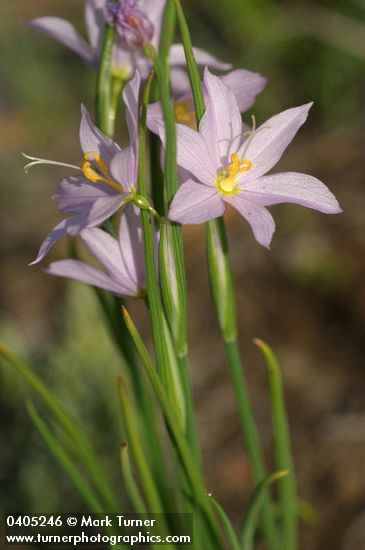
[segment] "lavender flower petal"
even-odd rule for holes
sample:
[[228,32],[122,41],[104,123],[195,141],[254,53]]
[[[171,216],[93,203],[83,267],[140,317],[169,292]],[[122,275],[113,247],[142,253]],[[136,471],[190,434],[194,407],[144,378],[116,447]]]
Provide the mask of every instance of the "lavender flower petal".
[[134,147],[130,146],[124,149],[123,149],[116,154],[112,160],[110,164],[110,172],[112,176],[116,181],[120,182],[125,192],[129,191],[133,185],[136,186],[137,178],[137,161],[134,149]]
[[133,143],[138,140],[138,132],[139,110],[139,94],[141,79],[139,72],[135,71],[133,78],[129,81],[125,88],[123,92],[123,98],[126,108],[126,116],[129,134],[130,138],[130,142]]
[[178,97],[184,94],[191,89],[190,84],[189,78],[187,73],[184,69],[177,67],[172,67],[170,72],[171,76],[171,86],[174,96]]
[[85,20],[89,41],[90,44],[96,55],[98,55],[101,49],[101,45],[103,37],[103,32],[105,24],[105,16],[104,12],[105,4],[105,0],[86,0],[85,5]]
[[40,262],[41,262],[43,258],[47,255],[49,251],[60,238],[66,234],[67,223],[68,219],[63,219],[58,225],[54,227],[46,237],[42,243],[35,259],[28,265],[30,266],[35,265]]
[[244,193],[248,200],[253,201],[258,204],[265,206],[283,203],[292,203],[317,210],[324,213],[331,214],[339,213],[342,211],[336,198],[327,187],[318,179],[306,174],[290,172],[286,172],[262,177],[244,186]]
[[80,36],[71,23],[61,18],[49,16],[41,17],[29,21],[28,24],[32,27],[38,30],[56,40],[76,53],[89,65],[94,66],[96,61],[95,54],[84,39]]
[[145,284],[144,250],[140,211],[132,204],[128,204],[121,216],[119,234],[119,247],[121,259],[125,271],[128,275],[129,279],[134,282],[136,288],[143,288]]
[[[223,62],[214,56],[203,50],[199,48],[193,48],[194,53],[197,64],[201,66],[209,66],[209,67],[221,70],[229,70],[232,65],[228,63]],[[172,44],[170,51],[169,62],[171,67],[176,66],[186,66],[186,61],[185,56],[184,49],[182,44]]]
[[[207,185],[214,186],[214,181],[219,164],[216,159],[213,160],[205,140],[201,134],[181,124],[176,124],[177,138],[177,161],[180,166],[195,176],[198,180]],[[160,130],[160,137],[164,143],[165,139],[164,132]]]
[[118,194],[116,193],[114,197],[103,197],[98,199],[92,204],[87,217],[87,222],[85,227],[94,227],[102,223],[113,215],[123,204],[127,197],[127,195]]
[[204,78],[208,101],[205,113],[199,127],[200,132],[209,146],[209,150],[213,152],[218,164],[225,166],[229,161],[229,152],[236,152],[242,139],[242,124],[241,117],[234,94],[219,78],[211,74],[208,69],[205,69]]
[[154,29],[154,33],[151,42],[154,47],[157,48],[159,43],[164,9],[166,4],[166,0],[141,0],[140,4],[144,9],[148,15],[149,19],[153,25]]
[[[265,122],[262,126],[258,128],[252,142],[245,153],[245,157],[251,161],[253,165],[252,169],[248,172],[241,175],[240,179],[242,183],[250,181],[259,177],[267,173],[279,160],[283,153],[294,137],[298,130],[307,118],[312,102],[304,105],[286,110],[274,116]],[[241,159],[245,148],[245,142],[237,156]]]
[[119,295],[125,295],[124,288],[114,281],[105,273],[100,270],[81,261],[68,259],[55,262],[53,261],[45,271],[46,273],[72,279],[84,283],[91,285],[110,291]]
[[250,224],[257,242],[263,246],[269,248],[275,229],[275,222],[269,211],[264,207],[256,204],[246,199],[244,193],[225,198],[226,202],[232,205],[246,220]]
[[158,135],[159,133],[159,128],[163,126],[163,114],[162,109],[161,102],[156,102],[148,104],[147,117],[147,126],[150,131]]
[[241,112],[245,112],[252,107],[258,94],[262,92],[267,83],[267,78],[258,73],[253,72],[243,69],[239,69],[230,72],[220,78],[222,82],[232,90],[236,99],[239,111]]
[[112,140],[100,131],[92,122],[88,111],[83,104],[81,108],[82,115],[80,127],[80,142],[82,150],[84,154],[91,152],[99,154],[107,166],[109,165],[115,154],[120,151],[120,147]]
[[79,212],[92,205],[97,199],[110,196],[115,196],[116,192],[111,188],[103,183],[92,184],[82,175],[68,178],[61,181],[58,191],[52,198],[62,212]]
[[225,204],[222,198],[214,187],[209,187],[196,182],[190,179],[182,184],[175,195],[170,208],[168,216],[170,220],[182,223],[193,224],[203,223],[214,218],[222,216],[225,210]]
[[124,289],[128,291],[128,294],[135,294],[137,286],[126,271],[122,261],[118,241],[106,232],[98,228],[85,229],[81,234],[81,237],[85,245],[94,258],[106,269],[110,278],[117,284],[123,283]]

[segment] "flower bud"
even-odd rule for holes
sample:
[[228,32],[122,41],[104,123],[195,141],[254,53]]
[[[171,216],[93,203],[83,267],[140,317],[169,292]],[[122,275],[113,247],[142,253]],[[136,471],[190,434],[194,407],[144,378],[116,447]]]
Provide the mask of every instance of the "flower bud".
[[228,245],[222,218],[218,218],[207,223],[206,240],[207,238],[207,254],[209,277],[212,296],[215,307],[217,311],[220,328],[225,342],[230,342],[236,339],[236,321],[235,301],[230,263],[228,257]]
[[123,46],[129,49],[137,49],[142,48],[145,43],[151,41],[154,33],[154,27],[152,23],[148,18],[144,10],[138,6],[138,0],[118,0],[114,3],[107,2],[107,22],[110,24],[115,24],[117,34]]
[[172,334],[175,350],[178,355],[183,356],[186,354],[187,338],[186,330],[187,320],[187,301],[185,283],[185,274],[183,270],[179,269],[179,265],[177,261],[176,248],[176,236],[169,221],[163,220],[160,227],[159,256],[159,271],[161,290],[166,317]]

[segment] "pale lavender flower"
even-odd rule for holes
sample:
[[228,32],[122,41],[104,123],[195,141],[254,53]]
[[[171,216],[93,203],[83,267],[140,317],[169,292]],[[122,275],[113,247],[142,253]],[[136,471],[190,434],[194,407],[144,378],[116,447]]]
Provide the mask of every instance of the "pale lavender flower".
[[59,238],[66,234],[75,236],[85,229],[99,225],[132,199],[136,192],[138,161],[138,100],[140,84],[140,75],[136,72],[135,76],[126,86],[123,93],[123,97],[126,107],[127,122],[130,138],[130,145],[123,150],[115,142],[105,135],[93,124],[86,108],[82,105],[82,115],[80,129],[80,142],[84,160],[79,175],[64,179],[53,199],[61,211],[65,213],[74,213],[73,216],[63,219],[47,236],[43,242],[36,258],[30,265],[40,262]]
[[143,242],[139,210],[130,204],[122,214],[120,224],[118,240],[100,228],[91,228],[83,230],[80,235],[83,242],[90,253],[102,266],[103,270],[78,260],[70,259],[53,262],[45,271],[50,274],[64,277],[79,281],[111,292],[122,297],[135,296],[140,296],[144,295],[145,281]]
[[[28,21],[31,26],[53,38],[72,50],[82,58],[85,63],[94,68],[98,68],[104,26],[106,22],[115,22],[117,32],[117,42],[114,48],[113,57],[113,73],[123,80],[129,80],[136,69],[141,73],[142,79],[146,78],[152,67],[151,62],[143,53],[142,48],[147,41],[157,49],[159,41],[163,16],[166,0],[119,0],[113,4],[106,0],[85,0],[85,20],[89,43],[79,34],[71,23],[61,18],[49,16],[41,17]],[[185,58],[182,44],[172,44],[169,61],[172,71],[172,79],[178,84],[182,77],[181,69],[185,64]],[[230,68],[230,64],[224,63],[208,53],[198,48],[194,48],[195,55],[199,65],[207,65],[214,68],[226,70]]]
[[[223,76],[219,77],[222,82],[231,89],[235,97],[239,109],[241,113],[246,112],[253,105],[258,94],[262,92],[267,83],[267,79],[260,74],[243,69],[239,69],[230,72]],[[182,93],[174,102],[174,110],[176,122],[182,124],[186,125],[193,129],[197,129],[193,98],[188,77],[185,81],[182,77],[179,82],[179,86]],[[163,125],[163,115],[160,101],[148,105],[147,122],[148,128],[154,133],[159,134]],[[207,90],[203,84],[204,95],[206,102],[208,99]]]
[[191,177],[181,185],[172,202],[169,214],[169,219],[182,223],[202,223],[223,215],[227,205],[232,205],[250,224],[256,239],[262,246],[269,247],[275,228],[275,223],[266,206],[287,202],[294,203],[329,214],[340,213],[341,209],[335,197],[321,181],[309,175],[290,172],[265,175],[276,164],[306,118],[311,104],[289,109],[271,118],[257,129],[253,128],[247,137],[243,135],[241,115],[233,92],[217,77],[213,75],[206,69],[204,78],[208,99],[205,112],[197,132],[182,124],[177,124],[177,150],[178,164],[190,173]]

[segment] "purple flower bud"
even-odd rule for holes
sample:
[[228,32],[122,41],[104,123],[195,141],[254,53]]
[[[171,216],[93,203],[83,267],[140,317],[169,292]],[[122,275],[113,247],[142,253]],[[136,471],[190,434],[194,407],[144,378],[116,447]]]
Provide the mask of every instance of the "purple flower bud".
[[131,49],[141,48],[146,42],[150,42],[154,34],[154,27],[152,23],[148,18],[144,10],[138,6],[138,0],[118,0],[116,3],[107,3],[107,19],[110,24],[114,23],[116,26],[117,33],[124,47]]

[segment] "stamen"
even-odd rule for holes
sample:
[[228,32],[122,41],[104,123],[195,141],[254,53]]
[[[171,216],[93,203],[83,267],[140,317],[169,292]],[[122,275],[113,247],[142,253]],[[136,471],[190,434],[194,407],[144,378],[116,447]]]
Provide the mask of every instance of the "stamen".
[[237,154],[233,153],[230,157],[231,163],[226,169],[227,174],[231,176],[232,175],[236,175],[240,172],[245,172],[251,169],[252,167],[252,163],[250,160],[246,159],[239,160]]
[[37,165],[43,165],[41,164],[60,166],[69,168],[74,169],[81,172],[81,168],[78,166],[70,164],[52,160],[39,158],[30,156],[24,153],[22,153],[23,156],[28,159],[32,161],[24,166],[24,173],[27,174],[30,168],[31,168]]
[[[124,191],[121,185],[110,178],[107,171],[108,169],[105,163],[101,157],[98,152],[87,152],[84,156],[84,162],[82,166],[81,170],[83,174],[87,179],[93,183],[101,182],[106,184],[121,194]],[[95,162],[100,172],[96,171],[91,161],[92,160]]]
[[88,152],[84,154],[84,160],[90,164],[92,167],[92,165],[90,161],[94,160],[96,162],[97,166],[100,170],[103,175],[108,178],[108,175],[107,171],[108,169],[105,163],[98,152]]

